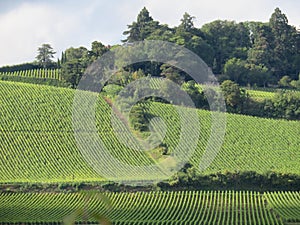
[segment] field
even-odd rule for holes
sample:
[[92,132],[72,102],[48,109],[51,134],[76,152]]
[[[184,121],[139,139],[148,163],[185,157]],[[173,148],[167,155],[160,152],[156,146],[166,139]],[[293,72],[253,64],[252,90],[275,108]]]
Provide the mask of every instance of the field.
[[277,93],[280,91],[291,92],[295,92],[299,93],[299,91],[298,90],[290,89],[282,89],[276,88],[278,89],[272,88],[261,88],[251,89],[245,88],[250,97],[256,100],[257,101],[262,101],[268,99],[272,99],[275,95]]
[[[167,128],[163,142],[167,147],[167,156],[162,155],[157,149],[149,151],[136,151],[137,145],[132,149],[118,139],[129,140],[128,134],[120,116],[112,125],[110,103],[94,93],[84,93],[88,96],[97,97],[95,118],[97,131],[107,150],[113,157],[121,161],[120,171],[125,171],[127,165],[141,169],[121,177],[103,177],[86,161],[76,142],[72,122],[72,106],[75,92],[71,89],[29,84],[0,81],[0,162],[0,183],[42,183],[103,181],[108,179],[117,181],[145,179],[147,166],[161,162],[173,154],[180,140],[182,127],[179,115],[172,105],[157,103],[141,104],[151,118],[160,117]],[[104,193],[111,201],[111,208],[107,210],[105,205],[93,197],[87,197],[81,193],[0,193],[0,223],[61,223],[65,216],[71,214],[78,208],[87,207],[89,212],[102,212],[116,224],[258,224],[296,224],[300,222],[300,197],[299,192],[277,192],[231,191],[199,191]],[[209,167],[201,173],[209,174],[225,171],[255,171],[259,173],[274,171],[286,174],[300,174],[300,139],[300,125],[298,121],[278,120],[231,114],[226,114],[226,130],[223,145]],[[197,168],[199,168],[211,130],[211,113],[203,110],[184,109],[188,112],[196,112],[200,123],[200,136],[196,143],[196,148],[189,161]],[[110,172],[117,167],[107,161],[104,165]],[[90,135],[89,129],[82,132]],[[75,220],[80,223],[82,217]],[[88,219],[93,222],[93,218]]]
[[[104,194],[110,201],[109,207],[101,201],[98,195],[82,193],[64,194],[45,193],[39,194],[0,194],[0,217],[3,224],[7,223],[44,221],[50,223],[62,222],[66,215],[70,215],[78,209],[84,208],[88,214],[99,213],[106,215],[115,224],[205,224],[218,225],[246,224],[253,225],[257,224],[276,225],[280,225],[286,222],[300,222],[300,209],[299,205],[300,197],[300,192],[278,192],[261,194],[257,192],[243,191],[185,191],[183,192],[151,192],[121,193],[108,193]],[[90,216],[85,218],[92,222],[96,220]],[[76,221],[82,221],[83,217],[78,217]]]
[[[85,161],[76,144],[72,123],[72,103],[74,92],[70,89],[6,82],[0,82],[0,95],[2,96],[0,108],[0,137],[1,141],[0,148],[1,161],[0,176],[0,182],[58,182],[81,181],[95,181],[104,180]],[[258,118],[240,115],[227,114],[226,132],[223,145],[212,164],[204,173],[212,173],[220,171],[239,171],[250,170],[261,172],[274,171],[299,174],[300,146],[300,122]],[[98,98],[96,117],[98,132],[109,152],[118,159],[129,165],[148,165],[162,159],[156,157],[155,153],[132,150],[119,141],[110,121],[111,108],[102,98]],[[168,146],[170,155],[178,143],[180,135],[180,120],[173,106],[159,103],[154,103],[146,106],[151,114],[161,117],[165,122],[167,129],[164,141]],[[191,158],[192,164],[198,167],[206,147],[207,141],[210,134],[211,116],[208,111],[198,110],[201,132],[195,151]],[[117,133],[127,135],[121,122],[119,121],[120,128]],[[131,176],[126,179],[133,179]]]
[[61,75],[61,71],[58,69],[34,69],[30,70],[25,70],[10,72],[0,72],[0,76],[15,77],[29,77],[34,78],[49,79],[53,79],[62,80]]

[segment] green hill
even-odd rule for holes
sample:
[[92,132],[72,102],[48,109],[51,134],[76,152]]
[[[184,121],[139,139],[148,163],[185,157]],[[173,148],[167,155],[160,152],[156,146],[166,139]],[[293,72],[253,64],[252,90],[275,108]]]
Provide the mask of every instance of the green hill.
[[[99,181],[104,180],[84,159],[76,144],[72,123],[72,107],[74,95],[74,90],[70,89],[19,83],[6,82],[2,81],[0,85],[0,136],[1,140],[0,149],[0,182],[54,182],[87,181]],[[274,171],[278,172],[299,174],[300,146],[300,123],[296,121],[273,120],[240,115],[227,114],[227,125],[224,143],[216,158],[210,166],[204,173],[214,173],[220,171],[247,171],[251,170],[259,172]],[[110,122],[111,114],[111,107],[99,96],[96,109],[96,125],[100,136],[109,152],[117,159],[134,166],[149,165],[161,160],[166,156],[159,155],[158,151],[143,152],[130,149],[118,141],[117,136]],[[147,108],[152,115],[161,117],[165,122],[167,129],[166,137],[163,142],[168,146],[168,152],[170,156],[178,143],[180,132],[180,119],[172,106],[160,103],[152,103]],[[200,162],[203,155],[210,132],[211,119],[210,112],[198,109],[201,127],[201,134],[194,154],[191,158],[191,163],[198,168]],[[123,179],[144,179],[133,174],[129,177],[123,177]],[[107,163],[107,170],[112,169]],[[123,129],[116,132],[124,133]]]
[[[92,194],[76,193],[62,194],[64,193],[40,193],[0,194],[0,222],[7,223],[31,223],[39,221],[46,223],[56,223],[61,222],[68,215],[77,215],[73,213],[81,209],[85,209],[85,215],[74,217],[77,222],[87,222],[92,223],[97,220],[92,215],[96,213],[105,215],[115,224],[143,224],[147,225],[154,224],[206,224],[210,225],[223,224],[264,224],[281,225],[287,222],[295,224],[300,221],[299,212],[299,201],[300,197],[299,192],[267,192],[263,194],[257,192],[247,191],[181,191],[177,192],[146,192],[124,193],[106,193],[101,196]],[[107,207],[107,202],[102,200],[107,198],[110,200],[109,207]]]

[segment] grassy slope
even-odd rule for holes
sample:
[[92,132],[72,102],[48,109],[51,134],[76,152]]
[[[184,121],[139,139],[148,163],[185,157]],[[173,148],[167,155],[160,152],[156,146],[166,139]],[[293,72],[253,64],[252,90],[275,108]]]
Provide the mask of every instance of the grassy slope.
[[[72,106],[74,94],[74,90],[28,84],[5,82],[0,82],[0,140],[0,182],[57,182],[102,180],[101,176],[94,171],[84,160],[76,145],[72,125]],[[215,160],[206,172],[245,170],[254,170],[260,172],[271,170],[282,172],[299,173],[300,147],[300,123],[296,121],[288,121],[257,118],[246,116],[228,114],[227,119],[227,127],[224,145]],[[96,116],[99,133],[111,154],[120,160],[132,165],[149,165],[151,161],[147,154],[131,150],[118,142],[111,127],[110,118],[110,108],[103,100],[99,98]],[[167,118],[166,122],[168,129],[165,141],[170,147],[170,152],[177,145],[180,132],[179,121],[171,106],[156,103],[151,106],[150,111],[155,115],[159,115],[163,118]],[[201,137],[192,160],[193,165],[198,165],[203,154],[210,127],[210,114],[206,111],[199,110],[201,129]]]
[[[75,210],[84,208],[87,213],[103,213],[112,221],[117,224],[168,224],[172,222],[172,224],[209,224],[213,225],[218,224],[270,224],[274,225],[279,224],[283,224],[282,220],[289,221],[299,221],[299,205],[290,204],[286,206],[287,201],[281,201],[274,205],[269,197],[270,193],[263,194],[249,191],[245,192],[225,191],[186,191],[184,192],[151,192],[121,193],[107,193],[105,194],[111,202],[111,208],[107,209],[103,203],[101,196],[91,194],[87,197],[81,193],[62,194],[46,193],[16,194],[12,195],[8,194],[0,194],[0,222],[35,222],[39,221],[48,222],[59,222],[67,215],[72,214]],[[285,198],[289,195],[293,195],[296,202],[299,197],[299,192],[292,192],[280,193],[271,193],[275,195],[280,199]],[[86,216],[84,218],[94,221],[96,219]],[[82,217],[78,217],[76,221],[82,221]]]

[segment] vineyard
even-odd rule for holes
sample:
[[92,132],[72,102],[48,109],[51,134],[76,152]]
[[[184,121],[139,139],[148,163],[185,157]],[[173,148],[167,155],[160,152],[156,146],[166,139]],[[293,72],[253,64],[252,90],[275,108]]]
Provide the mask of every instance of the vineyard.
[[61,76],[61,72],[60,69],[33,69],[29,70],[25,70],[10,72],[0,72],[0,76],[4,76],[19,77],[29,77],[34,78],[51,79],[62,80]]
[[[104,193],[110,202],[102,201],[101,195],[97,194],[77,193],[64,194],[54,193],[0,194],[0,216],[2,224],[8,223],[27,222],[27,223],[40,221],[54,223],[59,223],[68,215],[72,215],[78,209],[85,209],[89,216],[85,217],[91,222],[96,220],[90,216],[94,213],[100,213],[105,215],[115,224],[196,224],[219,225],[246,224],[253,225],[257,224],[276,225],[280,225],[286,222],[300,222],[300,209],[299,205],[300,197],[300,192],[270,192],[262,194],[257,192],[245,191],[181,191],[179,192],[144,192],[122,193]],[[76,219],[77,223],[84,220],[79,215]]]
[[[227,114],[226,132],[223,145],[215,159],[206,172],[213,172],[221,171],[226,169],[230,171],[243,170],[263,172],[269,171],[281,171],[287,173],[299,173],[300,169],[299,167],[300,151],[300,143],[297,137],[300,133],[300,125],[298,121],[288,121],[269,119],[258,118],[241,115]],[[175,109],[171,106],[158,103],[153,103],[150,108],[151,114],[158,115],[165,120],[169,129],[166,136],[165,141],[170,148],[170,152],[175,147],[176,143],[180,135],[176,131],[180,130],[179,119],[176,115]],[[202,156],[205,150],[206,144],[210,134],[211,117],[209,112],[200,110],[199,113],[201,132],[197,147],[191,161],[195,165],[199,165]],[[294,161],[295,158],[299,161]]]
[[[99,181],[103,179],[84,159],[75,141],[72,123],[72,108],[74,91],[70,89],[19,83],[0,82],[0,94],[1,98],[0,111],[0,158],[1,162],[0,173],[0,182],[58,182],[81,181]],[[270,171],[299,174],[300,146],[300,122],[258,118],[240,115],[227,114],[226,132],[222,147],[211,164],[203,173],[215,173],[219,171],[256,171],[262,173]],[[129,138],[123,123],[119,119],[113,126],[111,122],[111,108],[100,96],[97,101],[96,112],[96,125],[98,133],[110,154],[115,158],[127,165],[136,166],[147,166],[162,160],[166,156],[158,156],[156,151],[137,151],[138,146],[128,147],[118,139],[120,135],[124,141]],[[165,137],[163,141],[168,147],[168,156],[171,156],[180,139],[180,121],[179,116],[173,106],[160,103],[151,103],[145,108],[154,116],[160,117],[164,122],[167,128]],[[198,110],[200,126],[200,136],[190,162],[198,168],[205,150],[211,127],[211,116],[209,111]],[[145,173],[138,171],[122,178],[127,179],[145,179],[146,168]],[[114,165],[108,163],[104,166],[114,171]],[[87,95],[94,95],[92,92]]]
[[272,88],[265,88],[247,89],[246,87],[247,95],[248,93],[250,97],[258,101],[262,101],[268,99],[272,99],[275,95],[277,93],[281,91],[286,92],[300,93],[299,92],[298,90],[288,89],[282,89],[276,88],[278,89]]
[[[121,193],[111,192],[103,193],[111,202],[110,208],[95,195],[83,193],[11,193],[7,191],[0,194],[0,224],[23,223],[51,223],[60,224],[65,216],[72,215],[77,209],[84,209],[90,215],[96,213],[104,214],[115,224],[250,224],[296,224],[300,222],[300,192],[276,192],[228,191],[186,191],[164,192],[141,192]],[[42,183],[103,181],[109,179],[119,181],[116,177],[102,176],[89,164],[76,143],[72,121],[72,110],[75,91],[71,89],[12,82],[0,81],[0,163],[0,183]],[[226,114],[226,130],[223,145],[209,167],[201,173],[209,174],[225,171],[255,171],[261,173],[271,171],[299,174],[300,146],[300,125],[298,121],[277,120],[230,114]],[[126,144],[126,140],[131,140],[128,128],[124,124],[124,117],[114,113],[115,123],[111,122],[112,114],[111,103],[94,93],[85,92],[81,94],[86,97],[86,104],[90,104],[90,97],[96,98],[95,123],[97,131],[107,150],[113,157],[123,163],[118,165],[120,171],[126,171],[128,165],[135,169],[123,176],[123,180],[137,180],[161,178],[154,174],[151,178],[147,172],[147,166],[156,164],[173,156],[180,139],[182,127],[179,114],[174,106],[157,102],[147,103],[139,103],[151,118],[159,117],[164,123],[166,130],[163,142],[167,149],[167,155],[162,155],[156,148],[149,151],[137,151],[139,147],[136,143]],[[189,161],[198,169],[211,133],[212,122],[211,111],[182,108],[188,113],[196,112],[199,120],[200,134]],[[158,123],[162,121],[153,120],[151,124],[159,134],[163,134],[162,127]],[[104,165],[109,172],[115,170],[116,166],[107,160]],[[90,136],[92,131],[88,128],[80,132]],[[76,217],[76,222],[82,222],[88,218]],[[96,221],[91,215],[88,219],[91,224]],[[195,121],[187,131],[198,128],[194,127]]]

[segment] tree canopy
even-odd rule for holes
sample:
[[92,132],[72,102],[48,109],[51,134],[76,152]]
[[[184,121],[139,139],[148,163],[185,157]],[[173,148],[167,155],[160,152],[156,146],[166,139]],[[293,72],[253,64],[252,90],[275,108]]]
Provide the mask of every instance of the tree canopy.
[[43,44],[42,46],[38,48],[38,56],[37,54],[36,58],[38,62],[42,67],[46,68],[53,62],[54,54],[56,53],[53,49],[50,44]]

